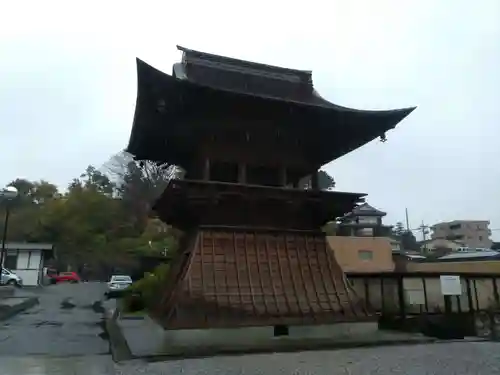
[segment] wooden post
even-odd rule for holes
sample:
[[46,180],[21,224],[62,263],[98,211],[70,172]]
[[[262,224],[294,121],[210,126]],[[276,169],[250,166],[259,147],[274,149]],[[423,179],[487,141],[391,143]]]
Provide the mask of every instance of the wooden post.
[[311,188],[315,190],[317,190],[319,189],[318,172],[319,171],[315,171],[311,176]]
[[242,163],[238,165],[238,183],[242,184],[246,184],[247,178],[246,171],[246,165]]
[[282,166],[280,169],[280,182],[281,186],[286,187],[287,185],[287,171],[285,166]]
[[210,160],[207,158],[205,158],[204,161],[203,176],[203,180],[210,180]]

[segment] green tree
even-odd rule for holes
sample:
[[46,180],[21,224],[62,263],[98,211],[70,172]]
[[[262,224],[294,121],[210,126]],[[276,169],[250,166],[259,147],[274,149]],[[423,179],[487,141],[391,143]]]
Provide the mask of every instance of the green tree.
[[44,207],[44,204],[60,196],[56,186],[44,180],[38,181],[31,181],[24,179],[17,179],[8,184],[8,185],[17,187],[19,195],[14,202],[0,201],[0,211],[4,211],[0,215],[0,224],[3,228],[5,215],[3,213],[6,208],[6,204],[11,205],[11,214],[8,229],[8,240],[13,241],[39,241],[38,232],[39,217]]
[[[161,255],[176,251],[181,233],[166,225],[151,214],[151,203],[165,187],[172,174],[172,170],[159,166],[148,165],[147,169],[130,159],[120,178],[113,178],[92,166],[87,167],[84,173],[70,183],[65,193],[60,193],[56,186],[47,181],[30,181],[26,179],[16,179],[11,183],[18,188],[20,195],[15,207],[12,207],[8,236],[9,241],[49,242],[56,245],[58,256],[63,264],[76,267],[83,264],[131,265],[137,255],[148,254]],[[0,201],[0,210],[5,209]],[[5,216],[1,215],[0,223]]]
[[399,240],[401,244],[401,247],[405,250],[419,250],[419,246],[415,236],[414,235],[411,230],[405,229],[402,222],[397,222],[395,226],[394,226],[392,230],[392,234],[395,238]]
[[[320,190],[327,190],[331,189],[335,187],[335,181],[333,177],[331,176],[326,172],[322,170],[318,170],[318,186]],[[299,181],[299,188],[303,189],[307,189],[311,187],[311,176],[307,176]]]
[[412,232],[407,230],[401,235],[401,244],[404,250],[412,250],[416,251],[420,249],[420,247],[416,239],[416,238]]
[[405,231],[405,230],[404,226],[402,222],[397,222],[395,226],[393,227],[392,231],[394,236],[401,237]]
[[83,174],[81,174],[79,179],[75,179],[70,183],[69,188],[70,191],[74,190],[91,189],[103,194],[110,196],[114,193],[116,187],[114,183],[110,179],[108,176],[98,170],[94,166],[89,165]]

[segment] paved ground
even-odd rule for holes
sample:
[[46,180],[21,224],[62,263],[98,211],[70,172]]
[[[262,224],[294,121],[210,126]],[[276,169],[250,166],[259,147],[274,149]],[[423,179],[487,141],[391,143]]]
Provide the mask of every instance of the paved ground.
[[100,321],[102,316],[97,305],[91,306],[97,301],[101,300],[104,286],[96,283],[52,286],[25,294],[36,293],[40,296],[40,305],[5,322],[0,322],[0,374],[5,375],[127,375],[143,374],[152,375],[167,374],[171,375],[184,374],[189,375],[216,374],[220,375],[253,374],[266,375],[291,374],[330,375],[343,374],[358,375],[381,374],[396,374],[413,375],[436,374],[445,375],[500,374],[500,343],[479,343],[470,342],[326,351],[221,357],[150,363],[139,361],[115,364],[109,354],[107,341],[102,336]]
[[167,363],[154,363],[146,365],[141,363],[129,364],[119,367],[117,373],[123,375],[141,374],[156,375],[164,374],[175,375],[179,374],[200,375],[216,374],[221,375],[235,375],[239,374],[252,375],[284,375],[293,374],[300,375],[304,374],[313,375],[390,375],[394,374],[409,375],[437,374],[442,375],[468,375],[483,374],[487,375],[500,374],[500,344],[492,343],[471,343],[436,344],[394,347],[383,347],[363,349],[258,355],[234,357],[225,357],[178,361]]
[[331,351],[275,354],[223,357],[155,363],[136,361],[120,364],[114,364],[109,356],[74,357],[70,358],[18,357],[0,358],[1,375],[161,375],[255,375],[306,375],[419,375],[473,375],[480,374],[491,375],[500,374],[500,343],[453,343],[451,344],[440,344]]
[[101,322],[102,314],[98,301],[102,300],[106,284],[96,283],[82,283],[80,284],[63,284],[32,290],[24,290],[20,293],[28,295],[35,294],[39,296],[40,304],[6,321],[0,323],[0,363],[3,363],[3,356],[32,355],[66,356],[71,355],[93,355],[109,353],[109,344],[104,336]]

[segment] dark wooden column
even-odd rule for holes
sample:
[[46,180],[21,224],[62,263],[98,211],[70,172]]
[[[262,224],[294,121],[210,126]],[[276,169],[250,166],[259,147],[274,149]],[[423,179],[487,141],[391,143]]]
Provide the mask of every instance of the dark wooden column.
[[247,178],[247,171],[246,164],[242,163],[241,162],[238,166],[238,183],[242,184],[246,184]]
[[287,171],[285,166],[281,166],[283,167],[280,167],[280,182],[281,186],[286,187],[287,185],[288,178],[287,177]]
[[319,188],[318,171],[314,171],[311,175],[311,188],[315,190],[318,190]]
[[210,160],[207,158],[204,159],[203,168],[203,180],[210,180]]

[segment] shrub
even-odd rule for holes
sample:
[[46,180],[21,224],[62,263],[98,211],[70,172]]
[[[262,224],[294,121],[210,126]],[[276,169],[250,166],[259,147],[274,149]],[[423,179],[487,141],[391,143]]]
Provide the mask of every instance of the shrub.
[[158,295],[159,297],[166,286],[169,269],[170,268],[168,264],[162,264],[157,267],[150,273],[146,273],[143,278],[132,284],[128,290],[124,298],[123,305],[125,311],[137,311],[145,309],[151,309],[158,300]]

